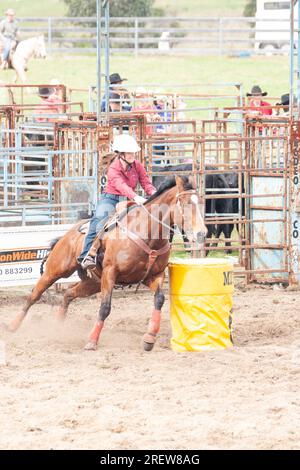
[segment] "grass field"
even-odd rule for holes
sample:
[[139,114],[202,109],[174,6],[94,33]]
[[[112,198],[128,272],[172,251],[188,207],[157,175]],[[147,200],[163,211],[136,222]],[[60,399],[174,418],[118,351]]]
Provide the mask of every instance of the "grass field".
[[243,11],[247,0],[176,0],[178,1],[170,0],[156,0],[154,6],[164,10],[166,15],[173,16],[213,16],[211,17],[220,16],[242,16]]
[[[171,16],[229,16],[241,16],[243,11],[246,0],[176,0],[156,0],[153,6],[163,9],[166,15]],[[67,9],[65,3],[61,0],[49,0],[46,4],[40,0],[1,0],[0,5],[0,16],[8,8],[14,8],[18,17],[65,16]]]

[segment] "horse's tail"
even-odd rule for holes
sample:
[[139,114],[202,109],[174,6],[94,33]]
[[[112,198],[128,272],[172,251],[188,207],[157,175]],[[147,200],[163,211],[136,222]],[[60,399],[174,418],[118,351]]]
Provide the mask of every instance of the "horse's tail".
[[57,243],[60,239],[62,237],[58,237],[58,238],[51,240],[50,245],[50,246],[49,250],[47,254],[42,260],[42,262],[40,268],[40,274],[42,275],[44,272],[44,268],[43,270],[44,265],[46,262],[51,252]]

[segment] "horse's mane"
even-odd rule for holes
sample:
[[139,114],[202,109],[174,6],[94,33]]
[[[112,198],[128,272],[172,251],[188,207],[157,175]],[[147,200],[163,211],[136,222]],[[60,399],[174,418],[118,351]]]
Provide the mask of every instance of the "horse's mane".
[[23,39],[20,41],[19,42],[19,43],[23,42],[27,42],[35,40],[36,40],[42,35],[36,34],[38,35],[33,36]]
[[[162,194],[166,191],[172,188],[176,185],[176,181],[175,176],[170,176],[172,177],[167,177],[161,184],[158,188],[156,192],[148,199],[146,203],[151,202]],[[179,176],[182,180],[184,188],[184,190],[188,190],[193,189],[193,187],[190,181],[188,176]]]
[[23,45],[27,43],[32,42],[32,41],[37,39],[37,36],[32,37],[23,39],[20,41],[19,42],[17,46],[17,47],[21,44]]

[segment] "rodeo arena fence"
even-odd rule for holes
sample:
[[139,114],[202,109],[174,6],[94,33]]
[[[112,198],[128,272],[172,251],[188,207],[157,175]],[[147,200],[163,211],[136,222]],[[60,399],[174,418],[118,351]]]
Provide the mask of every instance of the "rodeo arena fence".
[[[49,247],[50,239],[63,234],[76,221],[89,217],[95,207],[98,192],[103,191],[113,136],[121,132],[127,132],[135,136],[141,147],[139,158],[153,179],[175,174],[192,174],[196,182],[209,235],[204,246],[189,246],[183,243],[179,231],[173,242],[173,255],[188,256],[230,256],[234,262],[235,274],[250,282],[278,282],[293,285],[299,282],[298,254],[299,236],[299,197],[298,152],[300,136],[300,123],[282,114],[280,107],[274,106],[274,115],[264,119],[249,116],[240,84],[205,84],[206,93],[181,92],[179,87],[165,87],[164,92],[152,85],[148,93],[162,104],[161,121],[152,121],[150,113],[134,112],[111,113],[105,124],[98,123],[94,110],[95,92],[93,88],[84,90],[90,99],[90,111],[83,112],[79,102],[71,100],[77,90],[69,90],[60,85],[65,102],[64,114],[50,115],[42,122],[38,121],[34,105],[24,103],[22,99],[39,86],[52,85],[9,85],[9,94],[14,97],[13,103],[0,107],[0,285],[31,284],[39,275],[39,264]],[[193,84],[192,90],[201,90],[202,85]],[[130,90],[132,104],[135,99],[135,90]],[[210,89],[219,89],[219,93],[208,93]]]
[[[205,17],[201,18],[184,17],[135,17],[127,18],[110,17],[109,37],[110,51],[114,53],[133,53],[137,56],[147,54],[170,54],[224,55],[243,56],[253,54],[289,54],[289,18],[283,16],[279,10],[275,18],[268,9],[262,17]],[[57,53],[94,53],[97,45],[96,32],[97,21],[95,17],[60,17],[36,18],[24,17],[19,19],[23,39],[38,34],[44,34],[47,44],[48,54]]]

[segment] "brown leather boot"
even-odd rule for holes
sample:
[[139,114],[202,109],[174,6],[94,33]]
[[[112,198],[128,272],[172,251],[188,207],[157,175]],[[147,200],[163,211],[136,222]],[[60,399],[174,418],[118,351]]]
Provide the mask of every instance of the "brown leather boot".
[[96,236],[88,253],[89,256],[96,258],[97,253],[100,247],[100,239]]

